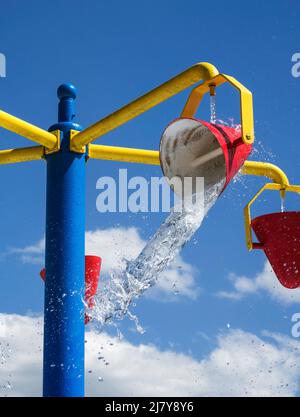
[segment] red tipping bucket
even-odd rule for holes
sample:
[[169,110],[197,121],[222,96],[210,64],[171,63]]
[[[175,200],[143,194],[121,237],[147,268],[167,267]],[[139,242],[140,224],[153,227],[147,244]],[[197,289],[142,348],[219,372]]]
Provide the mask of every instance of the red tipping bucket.
[[[93,298],[97,291],[98,285],[101,266],[101,258],[97,256],[86,255],[85,258],[85,301],[87,304],[88,308],[92,308],[94,304]],[[45,281],[46,276],[46,272],[45,268],[40,271],[41,278]],[[85,313],[85,325],[90,321],[90,317]]]
[[218,124],[214,124],[202,121],[200,122],[209,129],[213,134],[216,138],[222,148],[225,160],[226,168],[226,179],[225,188],[231,180],[236,174],[244,163],[247,158],[251,152],[253,146],[243,143],[241,135],[241,131],[238,129]]
[[251,152],[252,146],[243,142],[240,129],[233,128],[218,124],[214,124],[192,118],[178,118],[169,124],[163,133],[160,143],[160,159],[162,170],[165,176],[171,180],[177,177],[183,179],[187,177],[204,177],[205,188],[207,189],[220,183],[220,192],[225,188],[241,167]]
[[296,288],[300,286],[300,212],[284,212],[280,213],[273,213],[257,217],[251,221],[251,225],[261,245],[255,245],[254,248],[259,248],[263,249],[277,277],[282,285],[287,288],[292,289]]

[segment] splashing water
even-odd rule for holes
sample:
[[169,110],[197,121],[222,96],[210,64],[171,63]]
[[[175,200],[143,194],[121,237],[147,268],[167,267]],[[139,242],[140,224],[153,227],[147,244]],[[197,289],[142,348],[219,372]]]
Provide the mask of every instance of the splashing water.
[[94,302],[94,308],[87,313],[99,324],[101,329],[106,323],[115,324],[115,321],[123,319],[125,315],[135,322],[136,327],[139,332],[143,333],[143,329],[139,324],[138,318],[129,311],[129,306],[133,300],[140,297],[144,291],[153,286],[157,281],[159,274],[169,266],[181,249],[191,238],[196,231],[200,226],[204,217],[215,202],[224,186],[224,179],[217,184],[210,188],[205,190],[204,200],[204,204],[196,204],[184,205],[181,212],[174,207],[169,215],[146,245],[142,251],[134,261],[127,261],[127,265],[125,270],[116,270],[111,273],[110,280],[101,287],[95,297]]
[[222,124],[222,125],[230,127],[234,129],[239,132],[241,132],[241,124],[235,122],[234,118],[229,117],[229,118],[225,120],[221,119],[216,119],[216,123]]
[[285,196],[280,195],[282,196],[280,196],[281,202],[281,212],[283,213],[285,210]]
[[216,111],[216,96],[214,95],[210,95],[210,123],[211,123],[215,124],[217,120]]

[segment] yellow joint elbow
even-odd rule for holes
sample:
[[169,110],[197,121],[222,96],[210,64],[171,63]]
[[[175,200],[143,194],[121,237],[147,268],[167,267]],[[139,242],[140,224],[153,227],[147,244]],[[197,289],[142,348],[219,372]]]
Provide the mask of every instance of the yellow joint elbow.
[[76,144],[74,148],[80,149],[91,142],[145,112],[164,101],[197,83],[202,80],[206,82],[219,74],[218,70],[211,64],[204,62],[196,64],[162,84],[116,111],[83,130],[76,135]]
[[199,73],[199,76],[198,81],[202,80],[206,81],[211,79],[218,75],[219,73],[218,69],[213,65],[207,62],[200,62],[191,67],[191,69],[197,69]]
[[245,161],[241,171],[245,175],[253,175],[262,176],[266,177],[270,179],[275,183],[279,184],[283,187],[280,191],[282,196],[284,195],[286,186],[288,186],[289,182],[288,178],[282,169],[275,165],[270,163],[265,162],[249,161]]

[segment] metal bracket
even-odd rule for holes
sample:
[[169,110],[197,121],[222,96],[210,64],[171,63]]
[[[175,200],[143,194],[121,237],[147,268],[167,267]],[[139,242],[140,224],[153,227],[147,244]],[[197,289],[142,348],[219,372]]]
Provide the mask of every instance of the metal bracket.
[[250,91],[234,78],[228,75],[223,74],[219,74],[209,80],[205,81],[201,84],[193,89],[187,101],[181,114],[181,117],[194,117],[197,110],[204,95],[205,94],[210,92],[212,87],[216,87],[228,81],[233,87],[239,91],[240,95],[240,103],[241,123],[242,137],[244,144],[252,144],[254,141],[254,128],[253,109],[252,94]]
[[80,131],[74,130],[70,130],[70,150],[73,152],[79,153],[83,154],[86,153],[86,146],[82,146],[81,148],[78,148],[74,139],[75,136],[80,133]]
[[58,130],[54,130],[56,131],[52,131],[51,134],[55,135],[57,139],[57,141],[55,147],[51,149],[44,147],[44,155],[46,155],[54,153],[59,151],[60,150],[60,146],[61,138],[60,140],[61,134],[62,133]]

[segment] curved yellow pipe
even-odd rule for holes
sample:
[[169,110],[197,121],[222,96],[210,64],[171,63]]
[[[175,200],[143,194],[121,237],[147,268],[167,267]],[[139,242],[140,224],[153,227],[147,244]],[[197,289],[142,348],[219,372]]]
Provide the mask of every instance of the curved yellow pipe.
[[196,64],[183,72],[130,103],[87,128],[81,132],[75,135],[71,142],[71,150],[80,152],[84,146],[93,141],[99,137],[125,123],[180,92],[198,82],[202,80],[208,80],[219,74],[218,70],[211,64],[204,62]]
[[264,176],[270,179],[274,182],[283,186],[283,188],[288,185],[289,185],[289,181],[285,173],[280,168],[273,164],[265,162],[251,161],[245,161],[240,173],[247,175],[251,175]]

